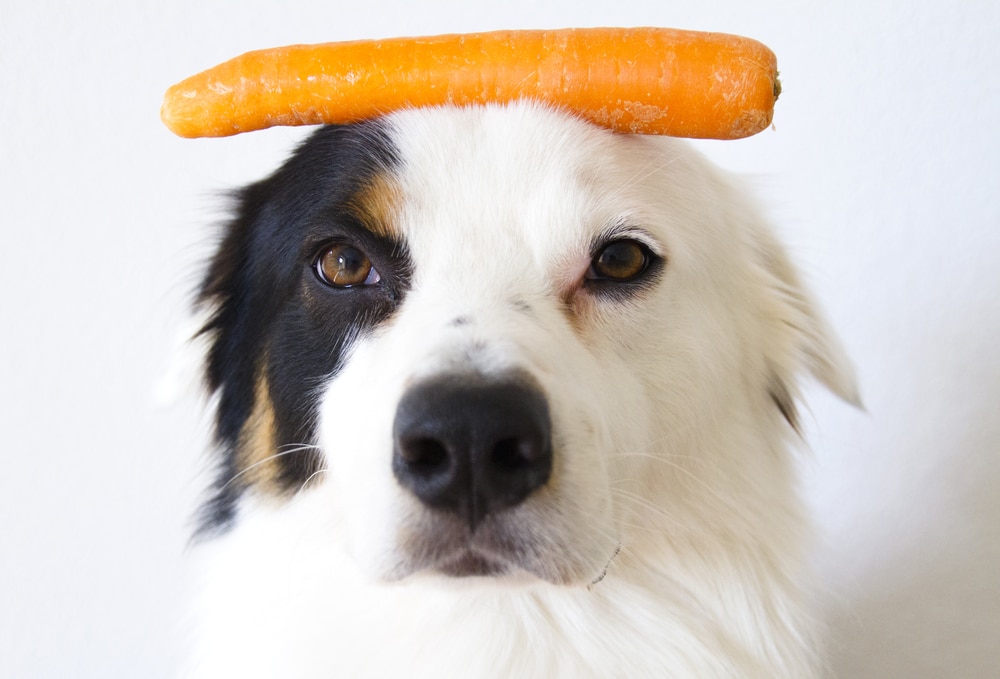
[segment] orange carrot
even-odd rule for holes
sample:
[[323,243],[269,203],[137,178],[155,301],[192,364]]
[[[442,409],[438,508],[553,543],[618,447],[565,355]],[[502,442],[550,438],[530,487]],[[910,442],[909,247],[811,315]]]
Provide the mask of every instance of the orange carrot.
[[403,108],[450,104],[459,106],[530,98],[561,107],[595,123],[620,132],[726,139],[749,136],[769,126],[779,89],[775,56],[767,47],[750,39],[732,35],[653,28],[597,28],[542,31],[504,31],[474,34],[290,46],[248,53],[173,85],[166,94],[160,117],[171,130],[183,137],[225,136],[272,126],[355,122]]

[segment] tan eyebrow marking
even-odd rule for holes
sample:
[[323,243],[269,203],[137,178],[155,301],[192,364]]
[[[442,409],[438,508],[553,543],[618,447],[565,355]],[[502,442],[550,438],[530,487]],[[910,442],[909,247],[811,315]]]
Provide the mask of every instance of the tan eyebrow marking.
[[380,173],[375,175],[353,196],[348,200],[346,205],[369,231],[379,237],[395,240],[401,240],[403,235],[399,227],[399,215],[403,198],[402,189],[394,179],[386,173]]

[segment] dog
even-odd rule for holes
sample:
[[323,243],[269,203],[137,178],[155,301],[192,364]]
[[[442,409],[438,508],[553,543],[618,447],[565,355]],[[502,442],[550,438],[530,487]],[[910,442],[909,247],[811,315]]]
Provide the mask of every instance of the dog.
[[318,128],[273,175],[241,190],[202,283],[207,383],[215,398],[218,474],[201,520],[197,553],[201,575],[188,677],[313,679],[378,677],[565,678],[817,677],[822,667],[803,548],[810,531],[795,491],[798,383],[808,373],[846,401],[857,401],[851,368],[758,209],[734,181],[681,140],[609,132],[542,104],[519,102],[504,105],[413,109],[350,125]]

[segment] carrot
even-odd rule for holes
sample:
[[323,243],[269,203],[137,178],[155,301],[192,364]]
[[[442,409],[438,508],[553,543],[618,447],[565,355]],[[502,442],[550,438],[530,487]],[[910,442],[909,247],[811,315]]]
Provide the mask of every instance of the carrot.
[[751,39],[725,34],[653,28],[596,28],[541,31],[503,31],[474,34],[289,46],[247,53],[178,83],[167,91],[160,117],[171,130],[183,137],[225,136],[272,126],[355,122],[403,108],[450,104],[459,106],[530,98],[561,107],[597,124],[621,132],[726,139],[749,136],[766,128],[771,122],[774,103],[780,90],[774,54],[765,46]]

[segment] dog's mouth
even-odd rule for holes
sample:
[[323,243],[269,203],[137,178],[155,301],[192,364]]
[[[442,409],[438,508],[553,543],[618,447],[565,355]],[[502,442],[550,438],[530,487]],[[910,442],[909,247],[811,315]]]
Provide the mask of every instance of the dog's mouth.
[[[464,547],[432,564],[426,565],[423,570],[450,578],[492,578],[497,579],[513,577],[520,575],[556,583],[567,583],[566,574],[540,567],[536,564],[527,563],[516,556],[509,558],[485,552],[474,547]],[[621,549],[620,542],[611,553],[603,567],[587,584],[588,588],[592,588],[604,580]]]
[[389,577],[395,581],[421,572],[453,578],[500,578],[521,573],[545,580],[552,579],[553,574],[544,565],[550,560],[538,554],[536,542],[520,531],[512,529],[511,517],[491,516],[473,531],[452,516],[437,514],[432,517],[425,516],[420,524],[403,533],[400,548],[404,556]]
[[459,578],[472,577],[498,577],[509,573],[511,569],[508,564],[470,549],[465,549],[452,558],[442,561],[434,570],[446,576]]
[[594,579],[607,560],[598,557],[599,563],[581,557],[571,548],[553,548],[553,540],[545,535],[538,535],[538,522],[513,512],[489,517],[473,530],[448,515],[423,516],[424,520],[403,533],[398,547],[401,558],[392,570],[382,574],[388,581],[399,581],[420,573],[456,579],[487,578],[506,581],[540,581],[555,584],[587,583]]
[[449,517],[438,516],[436,521],[409,535],[405,548],[410,556],[406,570],[412,573],[423,571],[454,578],[486,577],[497,578],[522,571],[531,572],[530,545],[520,536],[512,537],[504,522],[491,518],[472,532]]

